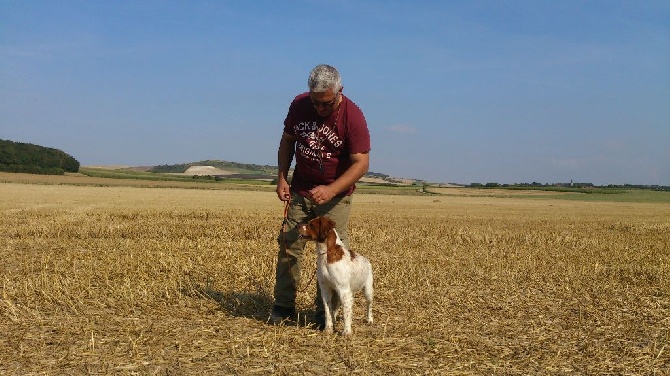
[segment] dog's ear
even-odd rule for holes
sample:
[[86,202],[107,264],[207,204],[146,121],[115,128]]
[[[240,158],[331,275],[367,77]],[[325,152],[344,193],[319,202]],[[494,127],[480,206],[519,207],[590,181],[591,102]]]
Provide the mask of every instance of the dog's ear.
[[332,230],[336,227],[336,223],[332,220],[326,217],[320,217],[318,220],[318,236],[320,241],[322,241],[326,239],[331,230]]

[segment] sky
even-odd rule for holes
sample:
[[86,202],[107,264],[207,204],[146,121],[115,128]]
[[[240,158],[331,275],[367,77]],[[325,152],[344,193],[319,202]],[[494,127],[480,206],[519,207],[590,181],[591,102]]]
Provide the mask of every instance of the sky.
[[337,67],[342,76],[345,94],[363,110],[371,135],[370,172],[443,183],[560,183],[670,185],[670,1],[609,0],[429,1],[363,0],[72,1],[0,0],[0,138],[62,149],[84,165],[140,166],[196,162],[211,159],[276,166],[278,147],[288,106],[296,95],[307,90],[308,71],[322,62]]

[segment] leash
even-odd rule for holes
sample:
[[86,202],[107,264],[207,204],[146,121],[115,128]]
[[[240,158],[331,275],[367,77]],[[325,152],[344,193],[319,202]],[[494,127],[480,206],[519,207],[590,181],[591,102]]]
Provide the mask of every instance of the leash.
[[[286,256],[289,254],[286,252],[287,248],[286,234],[288,230],[287,228],[288,222],[288,213],[290,205],[290,200],[285,201],[284,207],[282,227],[282,233],[283,249]],[[303,289],[299,289],[296,283],[296,292],[301,293],[305,292],[310,285],[314,278],[316,274],[316,268],[311,278],[308,282]],[[294,282],[295,284],[295,279]]]
[[286,200],[284,204],[283,219],[282,225],[282,229],[284,245],[284,250],[286,250],[286,236],[288,220],[288,213],[290,204],[290,200]]

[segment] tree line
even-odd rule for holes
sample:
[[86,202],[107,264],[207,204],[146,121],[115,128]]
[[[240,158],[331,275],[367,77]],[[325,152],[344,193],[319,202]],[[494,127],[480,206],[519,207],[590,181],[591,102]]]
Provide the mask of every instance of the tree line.
[[16,142],[8,140],[0,140],[0,171],[52,175],[62,175],[66,172],[78,172],[81,164],[73,157],[61,150],[27,143]]

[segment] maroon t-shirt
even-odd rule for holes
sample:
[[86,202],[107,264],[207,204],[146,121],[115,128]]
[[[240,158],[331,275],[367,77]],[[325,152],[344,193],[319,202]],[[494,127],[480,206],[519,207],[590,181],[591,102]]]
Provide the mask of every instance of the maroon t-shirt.
[[[345,172],[352,164],[350,154],[370,152],[370,138],[366,121],[362,112],[356,104],[343,95],[339,107],[327,118],[319,117],[311,102],[308,92],[297,96],[290,105],[288,113],[284,123],[284,131],[296,138],[295,154],[296,164],[291,184],[291,189],[301,195],[306,196],[310,190],[316,186],[330,184]],[[337,196],[351,195],[355,188],[355,184]]]

